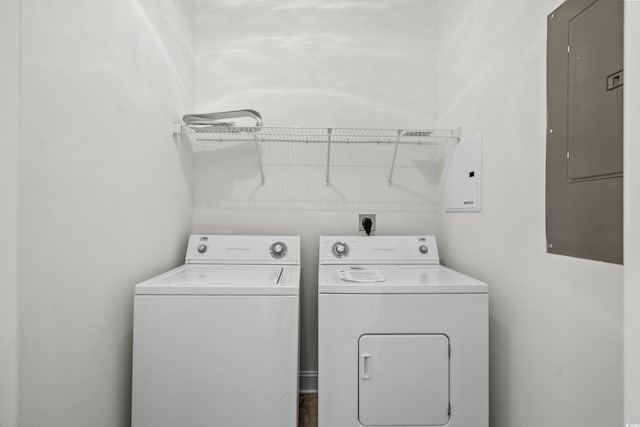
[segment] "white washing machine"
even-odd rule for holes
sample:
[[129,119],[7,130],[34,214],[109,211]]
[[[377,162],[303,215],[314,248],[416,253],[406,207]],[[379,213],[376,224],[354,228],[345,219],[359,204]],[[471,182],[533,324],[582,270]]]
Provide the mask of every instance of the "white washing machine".
[[319,364],[318,369],[319,427],[407,426],[488,427],[488,289],[486,284],[440,265],[435,238],[431,236],[321,236],[319,252]]
[[290,236],[246,236],[192,235],[189,240],[186,257],[186,264],[135,286],[134,314],[132,404],[132,427],[226,427],[230,426],[293,427],[297,426],[298,390],[298,347],[300,252],[299,238]]

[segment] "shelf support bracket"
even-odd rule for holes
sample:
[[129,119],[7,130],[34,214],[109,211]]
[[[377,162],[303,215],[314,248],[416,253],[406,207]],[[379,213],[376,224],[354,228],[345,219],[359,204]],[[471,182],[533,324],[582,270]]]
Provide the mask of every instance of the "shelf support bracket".
[[170,129],[172,135],[174,136],[182,133],[183,132],[183,128],[182,123],[177,122],[173,122]]
[[256,156],[258,161],[259,168],[261,176],[261,185],[264,185],[265,181],[265,177],[263,168],[262,159],[260,153],[258,141],[258,137],[255,133],[254,136],[254,143],[256,152]]
[[331,139],[332,129],[328,127],[327,132],[327,140],[328,142],[327,147],[326,178],[326,185],[329,186],[330,184],[330,165],[331,143]]
[[452,137],[457,139],[457,143],[458,141],[459,143],[462,138],[462,127],[458,127],[458,128],[452,130]]
[[390,170],[388,181],[388,185],[392,185],[392,179],[396,161],[402,133],[403,131],[402,129],[398,129],[397,132],[397,138],[396,142]]

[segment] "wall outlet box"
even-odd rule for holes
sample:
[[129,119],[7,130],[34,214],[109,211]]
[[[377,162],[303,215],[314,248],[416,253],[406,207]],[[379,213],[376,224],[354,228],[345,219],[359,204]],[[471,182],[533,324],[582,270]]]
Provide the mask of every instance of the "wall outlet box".
[[364,231],[363,222],[364,218],[368,218],[372,221],[371,230],[372,232],[376,230],[376,214],[359,214],[359,220],[358,218],[359,224],[359,231]]

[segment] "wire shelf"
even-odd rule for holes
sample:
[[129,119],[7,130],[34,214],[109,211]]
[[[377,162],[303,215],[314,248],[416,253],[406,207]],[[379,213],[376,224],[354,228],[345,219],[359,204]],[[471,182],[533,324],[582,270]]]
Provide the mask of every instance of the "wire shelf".
[[412,129],[334,128],[271,127],[204,126],[191,126],[181,125],[181,132],[192,135],[197,141],[220,142],[244,142],[256,140],[260,142],[346,143],[385,143],[418,144],[435,145],[452,141],[458,142],[460,135],[460,129],[438,130]]
[[331,149],[332,144],[396,144],[389,164],[390,170],[387,181],[391,185],[398,151],[400,144],[409,144],[434,146],[459,142],[461,135],[461,129],[434,130],[430,129],[385,129],[363,128],[314,128],[292,127],[267,127],[261,126],[245,127],[221,125],[194,125],[176,124],[176,132],[190,135],[195,142],[209,144],[241,142],[254,142],[257,156],[260,165],[261,181],[264,185],[264,172],[258,143],[276,143],[280,142],[301,143],[321,143],[327,145],[326,158],[326,184],[330,185]]

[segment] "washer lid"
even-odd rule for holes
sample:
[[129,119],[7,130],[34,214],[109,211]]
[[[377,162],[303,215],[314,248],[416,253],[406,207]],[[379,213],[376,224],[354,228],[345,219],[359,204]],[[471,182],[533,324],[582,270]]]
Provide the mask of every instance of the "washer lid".
[[299,295],[299,287],[300,268],[296,266],[271,266],[263,265],[259,266],[235,265],[199,265],[187,264],[136,285],[135,290],[136,295]]
[[[377,294],[418,293],[451,294],[488,293],[488,288],[487,284],[443,266],[434,265],[321,265],[319,269],[319,294],[342,294],[366,293]],[[362,271],[368,273],[376,272],[385,280],[379,281],[362,282],[345,280],[340,272],[347,270],[355,272]]]

